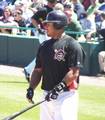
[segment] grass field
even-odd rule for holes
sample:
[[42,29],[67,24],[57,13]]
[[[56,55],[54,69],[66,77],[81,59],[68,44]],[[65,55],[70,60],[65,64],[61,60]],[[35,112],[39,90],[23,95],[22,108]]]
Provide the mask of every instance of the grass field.
[[[26,99],[25,97],[26,91],[27,87],[28,89],[28,84],[24,77],[3,75],[0,75],[0,120],[1,120],[5,117],[13,113],[21,110],[26,107],[30,105]],[[79,110],[79,120],[105,120],[105,88],[101,86],[92,86],[80,84],[79,93],[80,93]],[[15,120],[39,120],[39,106],[36,107],[15,118]],[[34,95],[34,99],[36,102],[40,101],[41,92],[39,87],[36,91],[36,98]]]

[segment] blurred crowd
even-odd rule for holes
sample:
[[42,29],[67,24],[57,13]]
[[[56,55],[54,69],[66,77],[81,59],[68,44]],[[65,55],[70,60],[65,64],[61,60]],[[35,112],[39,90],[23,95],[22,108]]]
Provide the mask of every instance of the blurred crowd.
[[[94,34],[97,35],[97,31],[105,28],[105,0],[0,0],[0,33],[19,34],[23,35],[26,34],[33,36],[37,34],[38,32],[42,34],[44,34],[45,25],[43,23],[46,17],[49,12],[55,9],[64,11],[68,18],[68,25],[65,29],[65,31],[69,31],[68,34],[75,38],[77,37],[77,35],[81,38],[82,37],[88,41],[90,41]],[[75,32],[81,33],[82,34],[75,34]]]

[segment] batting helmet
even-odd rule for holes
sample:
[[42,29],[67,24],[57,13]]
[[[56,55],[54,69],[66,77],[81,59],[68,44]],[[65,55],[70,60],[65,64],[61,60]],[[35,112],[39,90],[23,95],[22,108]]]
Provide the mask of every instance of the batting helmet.
[[63,12],[59,10],[54,10],[49,13],[48,14],[45,21],[43,22],[46,23],[53,23],[53,24],[56,29],[60,29],[66,26],[67,24],[67,17],[64,12]]

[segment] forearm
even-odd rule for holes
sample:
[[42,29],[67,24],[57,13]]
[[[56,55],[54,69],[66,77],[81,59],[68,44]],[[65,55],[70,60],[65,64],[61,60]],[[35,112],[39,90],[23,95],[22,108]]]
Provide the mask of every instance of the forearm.
[[42,74],[42,70],[40,69],[34,69],[31,76],[30,85],[29,87],[33,89],[35,89],[38,85],[41,79]]
[[42,74],[42,70],[40,69],[34,69],[32,73],[30,84],[28,90],[27,88],[27,92],[26,96],[29,102],[34,103],[34,101],[32,99],[34,95],[34,90],[37,86],[39,83],[41,79]]
[[72,83],[75,79],[76,81],[79,75],[79,71],[80,72],[79,68],[73,68],[75,67],[71,68],[70,68],[69,72],[66,74],[63,80],[66,84],[67,86],[71,86],[69,85],[72,84]]
[[70,68],[69,72],[66,74],[62,81],[58,84],[50,91],[48,93],[45,98],[48,102],[49,101],[53,99],[53,100],[56,99],[57,99],[58,95],[66,90],[67,92],[69,89],[69,85],[72,84],[72,83],[75,79],[76,81],[79,75],[79,68]]

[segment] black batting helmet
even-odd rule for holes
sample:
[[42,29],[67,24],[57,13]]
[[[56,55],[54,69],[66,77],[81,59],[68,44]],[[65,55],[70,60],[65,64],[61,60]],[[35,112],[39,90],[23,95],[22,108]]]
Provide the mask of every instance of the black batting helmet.
[[59,10],[54,10],[49,13],[48,14],[45,21],[43,22],[45,23],[49,23],[47,22],[52,23],[53,23],[53,24],[56,29],[60,29],[66,26],[67,24],[67,17],[63,11]]

